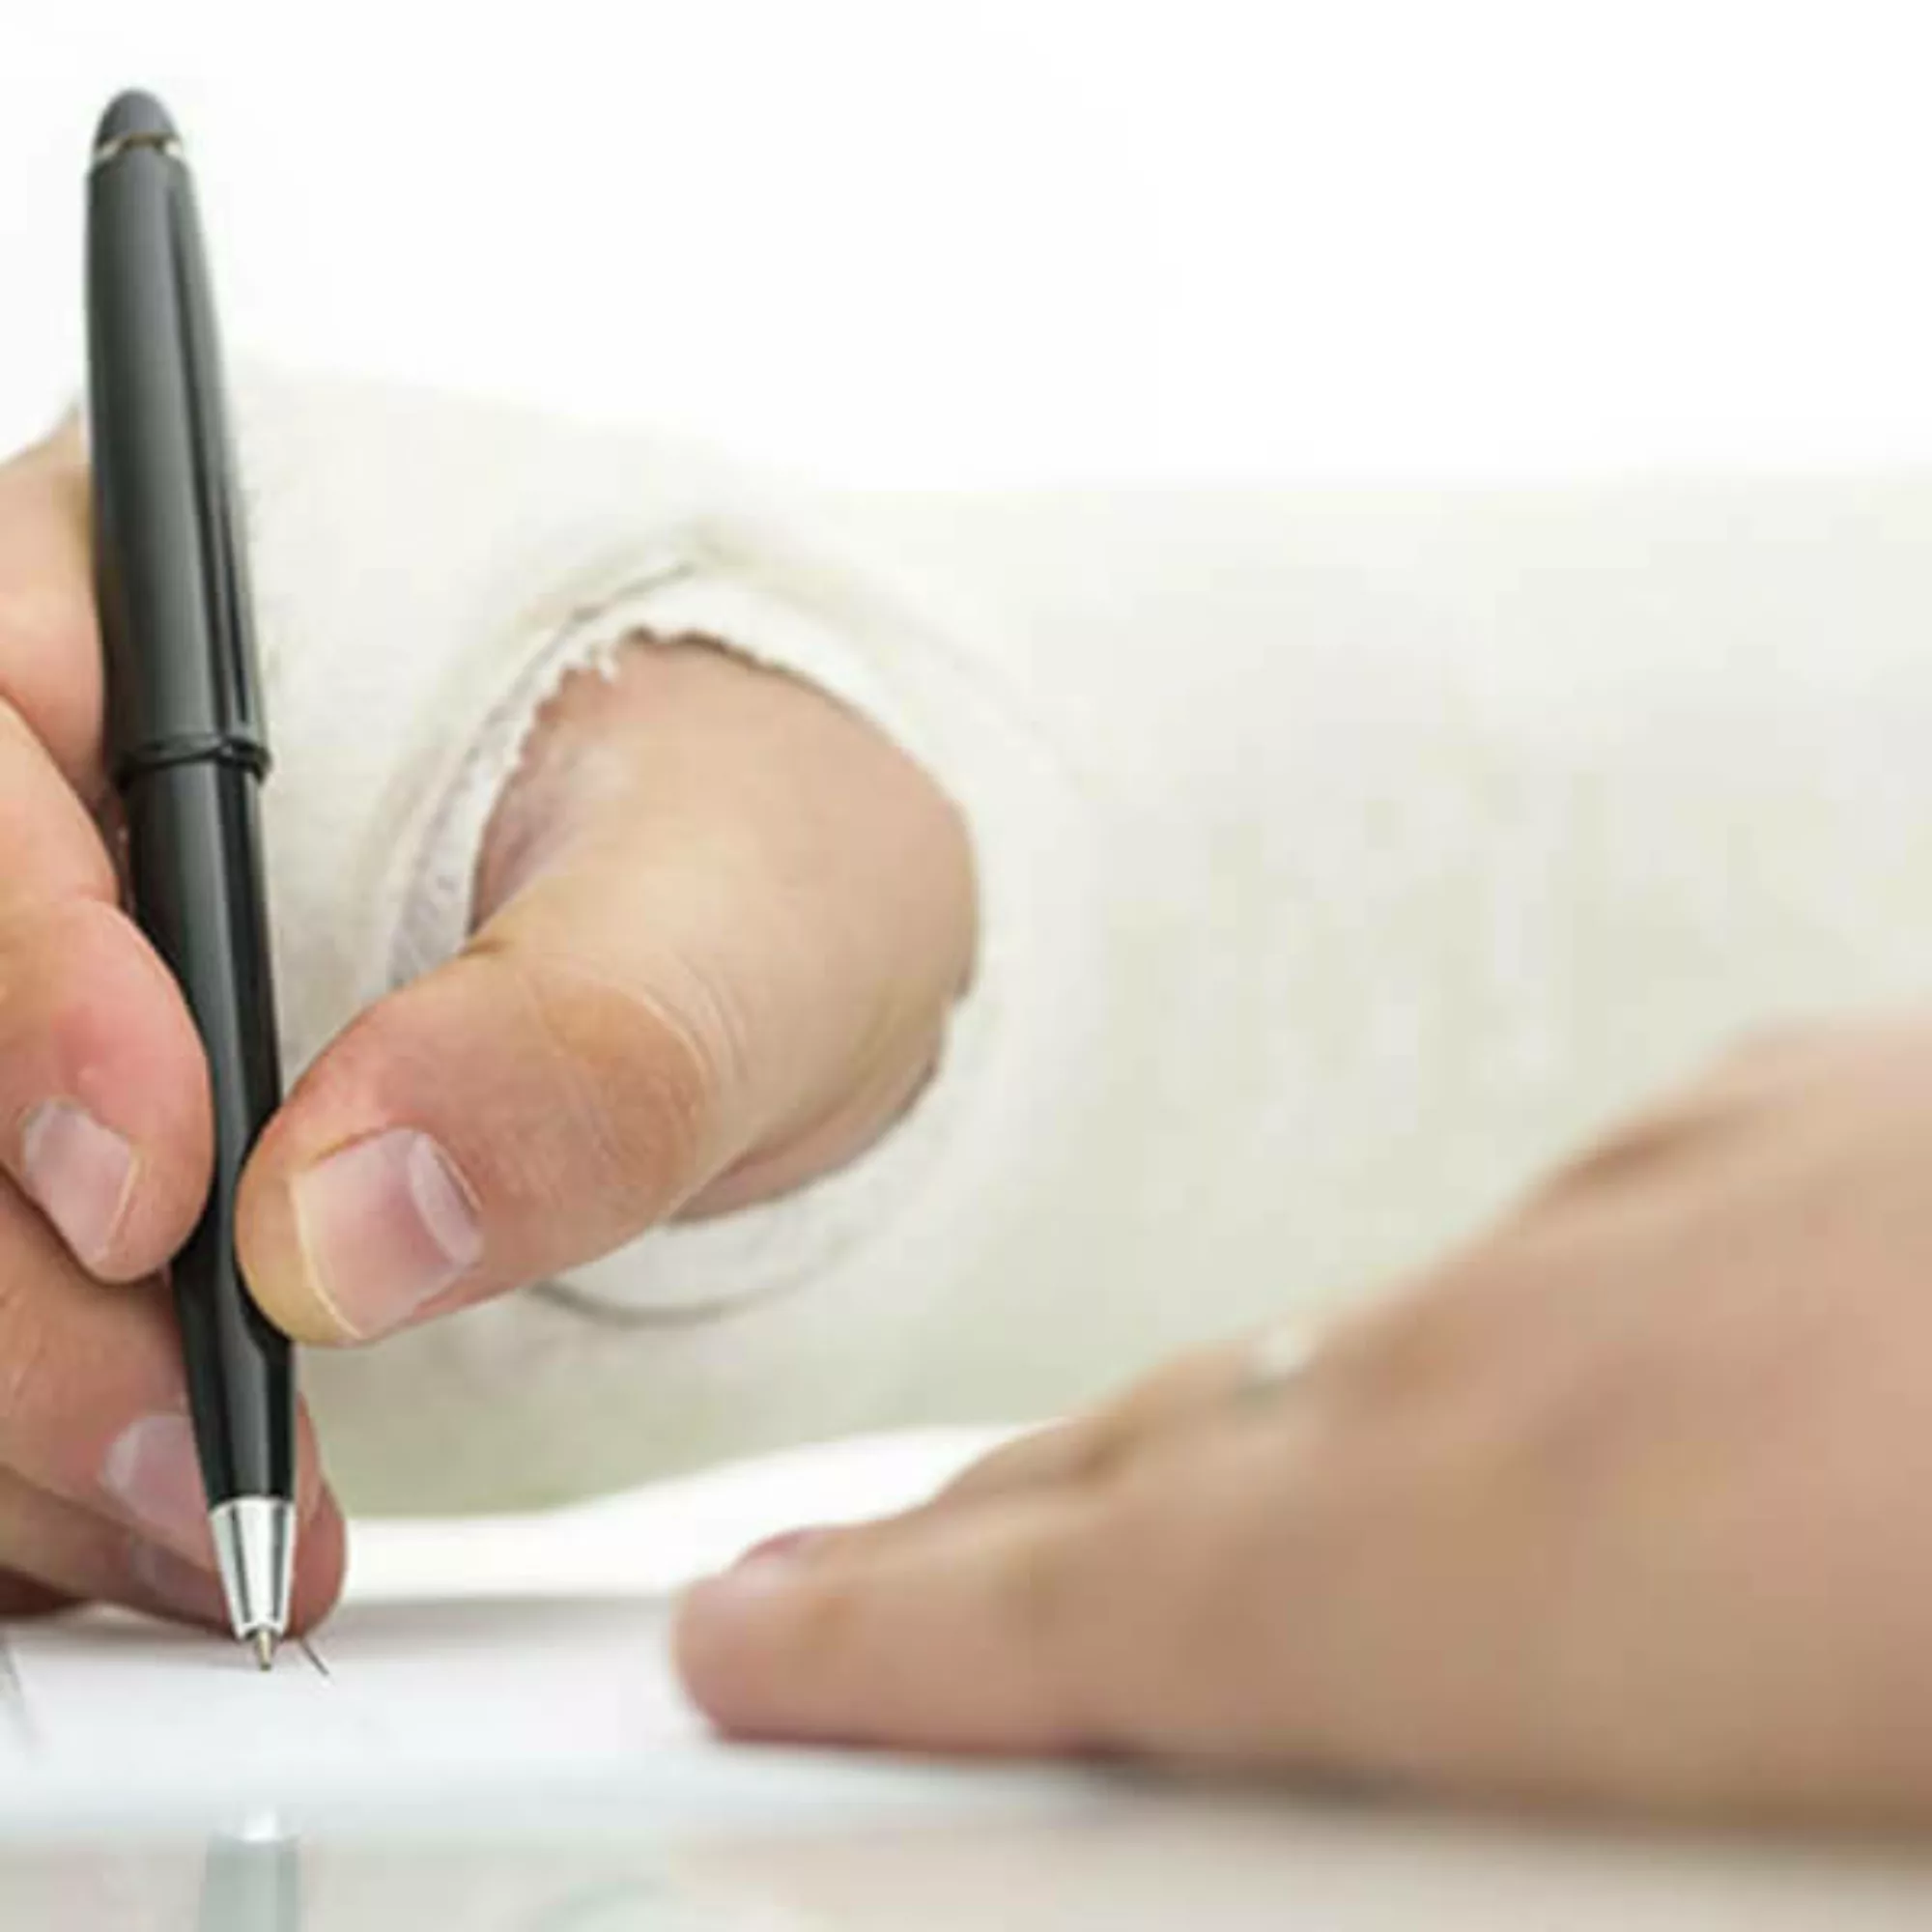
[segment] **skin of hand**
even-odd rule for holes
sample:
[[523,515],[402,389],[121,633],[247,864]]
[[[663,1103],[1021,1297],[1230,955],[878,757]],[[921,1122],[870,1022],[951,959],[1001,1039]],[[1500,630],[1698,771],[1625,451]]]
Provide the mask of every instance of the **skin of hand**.
[[1293,1375],[1254,1378],[1255,1343],[1206,1350],[1158,1373],[1111,1406],[1005,1446],[924,1507],[883,1522],[781,1537],[686,1598],[676,1642],[690,1690],[721,1726],[756,1737],[1000,1753],[1095,1753],[1249,1769],[1447,1798],[1742,1821],[1921,1825],[1932,1816],[1932,1020],[1908,1014],[1767,1036],[1559,1172],[1479,1240],[1333,1326]]
[[[866,724],[810,688],[696,642],[627,646],[613,675],[572,679],[541,717],[527,757],[493,816],[479,870],[477,928],[460,957],[362,1012],[311,1065],[259,1140],[244,1177],[236,1234],[251,1291],[283,1328],[310,1344],[362,1342],[594,1258],[668,1215],[710,1213],[779,1193],[847,1158],[886,1126],[928,1075],[976,944],[972,861],[961,819],[924,774]],[[205,1063],[179,990],[119,901],[112,802],[102,770],[100,653],[92,599],[85,457],[72,425],[0,469],[0,1615],[98,1599],[218,1625],[221,1613],[171,1313],[154,1277],[188,1234],[209,1183],[211,1130]],[[302,1416],[296,1625],[313,1625],[340,1589],[345,1531]]]

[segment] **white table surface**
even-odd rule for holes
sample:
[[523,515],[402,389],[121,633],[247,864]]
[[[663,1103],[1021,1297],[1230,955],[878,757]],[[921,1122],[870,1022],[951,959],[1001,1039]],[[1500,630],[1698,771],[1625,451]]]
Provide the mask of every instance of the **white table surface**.
[[0,1917],[7,1925],[82,1932],[412,1932],[420,1927],[514,1932],[609,1932],[634,1927],[660,1932],[775,1932],[836,1927],[860,1932],[1138,1932],[1179,1927],[1224,1932],[1863,1932],[1925,1924],[1932,1908],[1932,1864],[1903,1850],[1653,1838],[1317,1804],[1274,1795],[1140,1790],[1095,1778],[979,1774],[946,1805],[929,1789],[916,1805],[878,1791],[873,1816],[834,1823],[798,1814],[723,1830],[657,1815],[642,1792],[412,1820],[407,1828],[366,1820],[250,1839],[244,1820],[227,1833],[92,1836],[0,1843]]

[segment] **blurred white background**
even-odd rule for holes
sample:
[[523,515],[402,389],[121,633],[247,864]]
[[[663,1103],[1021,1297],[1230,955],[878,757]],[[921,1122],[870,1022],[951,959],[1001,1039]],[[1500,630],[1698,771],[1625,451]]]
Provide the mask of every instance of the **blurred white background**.
[[928,5],[916,0],[652,0],[497,9],[337,0],[330,7],[0,0],[0,436],[34,430],[78,376],[80,173],[92,120],[115,87],[139,80],[169,99],[197,156],[231,339],[289,360],[420,376],[678,425],[835,479],[939,483],[1126,477],[1532,474],[1652,466],[1840,466],[1932,457],[1932,277],[1924,228],[1932,161],[1932,23],[1924,7],[1691,0],[1581,6],[1558,0],[1295,0]]

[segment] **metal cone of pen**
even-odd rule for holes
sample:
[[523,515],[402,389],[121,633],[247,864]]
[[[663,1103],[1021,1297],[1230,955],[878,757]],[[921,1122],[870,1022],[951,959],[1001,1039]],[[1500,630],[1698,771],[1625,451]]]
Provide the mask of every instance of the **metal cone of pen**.
[[127,829],[126,877],[130,909],[181,988],[207,1055],[214,1132],[213,1183],[201,1216],[170,1268],[190,1410],[209,1504],[213,1548],[232,1627],[266,1667],[288,1628],[295,1555],[295,1384],[291,1346],[246,1293],[233,1233],[241,1172],[282,1094],[258,808],[270,759],[261,711],[239,485],[228,432],[219,348],[192,184],[172,121],[152,96],[123,94],[101,119],[88,179],[87,275],[90,452],[94,493],[96,582],[106,686],[106,746]]

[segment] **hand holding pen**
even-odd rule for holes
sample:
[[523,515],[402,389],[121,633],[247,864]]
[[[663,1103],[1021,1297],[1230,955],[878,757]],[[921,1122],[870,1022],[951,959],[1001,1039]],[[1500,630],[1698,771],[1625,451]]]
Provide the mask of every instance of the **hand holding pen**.
[[[613,675],[570,679],[491,819],[477,878],[474,949],[374,1004],[326,1046],[263,1129],[231,1192],[235,1251],[248,1289],[278,1329],[311,1345],[365,1343],[554,1276],[618,1248],[668,1214],[723,1212],[781,1194],[840,1164],[889,1126],[927,1076],[975,947],[974,880],[960,818],[928,776],[862,719],[811,688],[690,638],[626,650]],[[121,902],[112,837],[114,759],[129,740],[121,711],[104,740],[102,641],[95,606],[87,450],[73,426],[0,469],[0,1615],[99,1598],[228,1629],[173,1308],[152,1279],[179,1257],[219,1186],[209,1060],[175,972]],[[340,1588],[344,1530],[298,1402],[291,1631],[314,1624]],[[443,1391],[453,1459],[470,1431],[514,1430],[488,1388]],[[198,783],[229,794],[256,783],[247,731]],[[451,1476],[381,1462],[387,1498]],[[377,1460],[350,1415],[339,1434],[365,1488]],[[584,1348],[649,1346],[586,1319]],[[282,745],[316,724],[293,715],[271,721]]]
[[[213,1136],[205,1055],[176,980],[121,903],[112,844],[100,830],[112,798],[102,744],[101,660],[92,598],[88,476],[79,433],[71,427],[0,469],[0,820],[8,855],[0,885],[0,1143],[13,1185],[0,1190],[0,1615],[97,1598],[227,1628],[172,1311],[152,1278],[185,1243],[209,1194]],[[306,1628],[335,1596],[343,1560],[343,1523],[321,1480],[311,1431],[298,1415],[296,1497],[299,1544],[290,1626]]]

